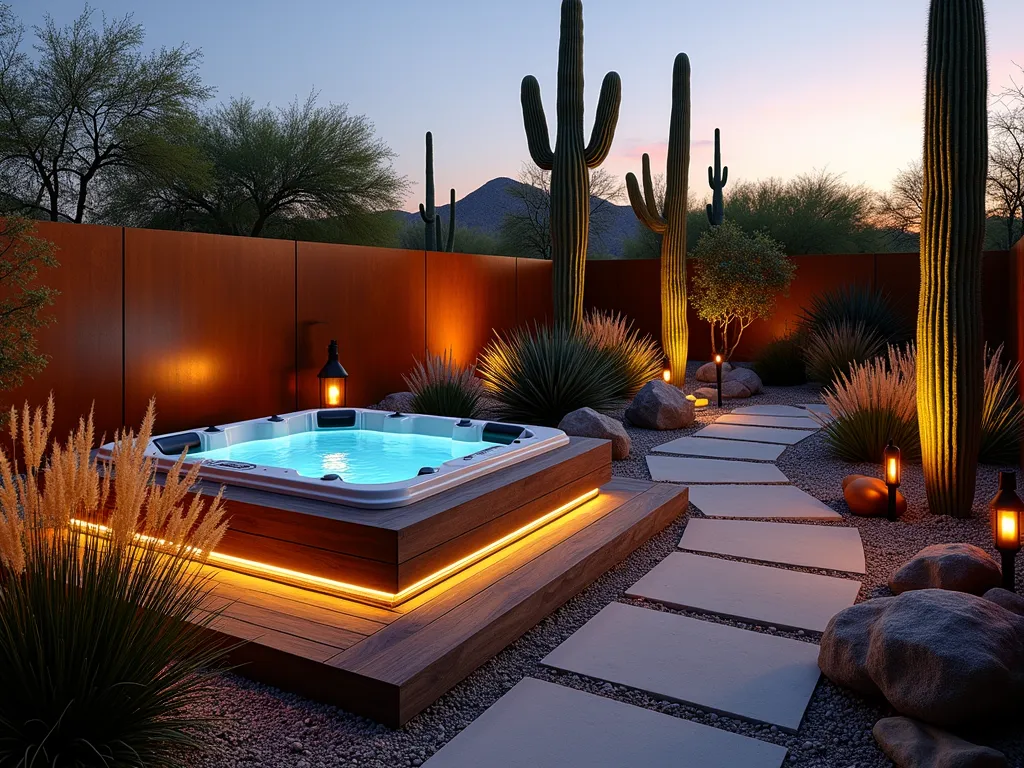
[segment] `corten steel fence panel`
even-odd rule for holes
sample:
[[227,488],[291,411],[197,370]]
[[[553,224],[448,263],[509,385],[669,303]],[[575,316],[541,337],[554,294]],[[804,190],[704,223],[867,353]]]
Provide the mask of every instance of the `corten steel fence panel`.
[[517,323],[516,284],[516,259],[507,257],[471,255],[459,253],[426,252],[426,347],[431,354],[441,354],[449,348],[459,364],[472,364],[495,332],[514,328]]
[[[584,302],[586,310],[596,308],[606,311],[615,311],[626,315],[642,333],[648,334],[660,342],[661,329],[660,276],[660,259],[644,259],[640,260],[587,260]],[[691,339],[693,338],[691,319]]]
[[327,345],[331,339],[338,339],[341,362],[349,374],[346,385],[346,403],[350,406],[364,406],[376,403],[389,393],[406,389],[402,377],[425,352],[425,252],[418,251],[300,242],[297,246],[297,350],[300,409],[319,406],[318,372],[326,360]]
[[122,425],[122,228],[37,222],[35,235],[57,245],[56,257],[62,266],[54,269],[40,268],[38,282],[61,291],[55,302],[45,313],[56,321],[37,333],[38,351],[50,358],[47,366],[33,378],[26,378],[24,385],[3,395],[3,407],[20,406],[26,400],[33,405],[43,405],[52,390],[56,399],[55,437],[62,439],[92,407],[98,436],[111,433]]
[[295,371],[295,243],[290,241],[133,229],[125,229],[125,416],[130,425],[139,422],[151,395],[157,398],[157,429],[162,432],[258,417],[293,410],[296,404]]
[[552,282],[552,261],[541,259],[517,258],[516,291],[517,312],[516,313],[517,325],[522,326],[533,327],[535,323],[544,324],[550,323],[553,317]]

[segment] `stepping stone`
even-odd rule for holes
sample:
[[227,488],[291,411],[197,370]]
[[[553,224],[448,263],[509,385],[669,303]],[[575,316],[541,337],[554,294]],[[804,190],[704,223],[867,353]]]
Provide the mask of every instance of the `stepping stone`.
[[862,574],[866,572],[864,550],[858,529],[773,522],[707,519],[694,517],[688,521],[679,545],[681,549],[725,555],[766,562],[844,571]]
[[689,436],[674,440],[654,448],[655,451],[694,456],[747,460],[775,461],[784,450],[784,446],[770,444],[708,438],[700,438]]
[[827,420],[830,420],[834,417],[828,405],[820,403],[814,403],[810,404],[802,404],[798,406],[801,408],[810,411]]
[[803,408],[785,405],[755,405],[753,406],[746,406],[733,409],[730,413],[745,415],[782,416],[801,417],[806,419],[807,413]]
[[787,483],[788,479],[774,464],[697,458],[683,458],[648,455],[646,460],[653,479],[660,482],[670,482],[694,484],[773,483]]
[[548,666],[644,691],[650,694],[750,720],[767,723],[796,732],[818,680],[818,645],[669,613],[612,602],[541,661]]
[[689,501],[708,517],[784,519],[841,520],[841,515],[799,488],[784,485],[756,486],[733,484],[729,485],[693,486],[689,492]]
[[726,414],[716,420],[715,424],[731,424],[761,427],[771,427],[797,429],[808,429],[815,430],[820,428],[820,422],[806,416],[797,417],[785,416],[735,414]]
[[596,766],[672,768],[780,768],[787,753],[783,747],[548,682],[526,677],[425,763],[428,768],[577,768]]
[[671,554],[626,591],[627,596],[655,601],[676,609],[690,609],[766,625],[823,632],[831,618],[841,610],[854,604],[861,586],[857,581],[679,552]]
[[814,431],[772,428],[729,424],[722,424],[714,423],[700,430],[693,436],[788,445],[794,444],[814,434]]

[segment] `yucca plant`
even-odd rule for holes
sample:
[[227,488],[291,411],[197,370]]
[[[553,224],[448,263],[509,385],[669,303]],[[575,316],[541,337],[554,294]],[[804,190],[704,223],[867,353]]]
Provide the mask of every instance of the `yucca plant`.
[[765,385],[794,386],[806,383],[807,379],[803,347],[798,336],[791,335],[775,339],[761,349],[754,363],[754,369]]
[[1003,365],[1001,361],[1004,346],[1000,345],[988,358],[985,370],[981,441],[979,461],[989,464],[1000,464],[1017,463],[1019,456],[1021,435],[1024,428],[1024,411],[1017,392],[1017,378],[1019,374],[1019,363]]
[[885,352],[885,341],[878,332],[866,326],[863,321],[855,323],[843,321],[837,324],[829,323],[811,333],[806,340],[805,361],[808,378],[819,383],[826,384],[849,372],[853,364],[861,364]]
[[[209,503],[197,496],[186,505],[185,496],[197,478],[198,466],[182,475],[182,458],[161,487],[154,483],[154,462],[143,454],[152,432],[154,411],[152,402],[138,436],[130,430],[117,435],[113,458],[102,467],[90,454],[94,436],[91,416],[83,420],[65,443],[49,442],[53,413],[52,398],[46,410],[10,414],[11,451],[0,449],[0,721],[0,765],[37,766],[176,766],[189,763],[187,751],[209,747],[212,722],[193,707],[204,698],[224,651],[207,639],[207,626],[216,613],[202,612],[209,593],[207,578],[195,562],[214,547],[226,528],[220,496]],[[89,522],[110,509],[105,528]]]
[[624,399],[632,398],[644,384],[661,375],[663,356],[657,343],[648,335],[642,335],[625,316],[615,312],[604,312],[594,309],[585,316],[582,328],[584,335],[590,339],[597,348],[606,352],[612,356],[620,375],[621,383],[617,389],[617,396]]
[[463,366],[456,363],[450,349],[440,355],[428,355],[424,361],[417,361],[414,369],[409,376],[403,375],[403,379],[413,394],[412,409],[418,413],[449,417],[472,418],[478,415],[482,389],[480,380],[476,378],[474,366]]
[[533,329],[521,328],[496,337],[481,353],[478,368],[486,391],[499,401],[502,418],[539,425],[556,426],[567,413],[582,407],[589,407],[599,411],[608,410],[616,404],[618,395],[623,386],[623,379],[616,357],[599,348],[589,337],[565,325],[557,325],[553,328],[537,326]]
[[832,453],[841,459],[856,462],[880,462],[886,442],[891,439],[899,446],[905,460],[920,458],[920,444],[916,415],[916,357],[912,345],[904,350],[890,345],[886,357],[878,357],[863,363],[853,363],[848,373],[840,373],[832,385],[823,390],[822,397],[832,414],[832,419],[823,422],[823,433]]
[[868,329],[877,332],[887,344],[904,343],[911,338],[911,330],[897,311],[886,293],[872,290],[865,286],[855,284],[840,287],[812,297],[810,304],[802,312],[798,327],[799,335],[808,337],[829,327],[835,327],[847,323],[853,326],[862,323]]

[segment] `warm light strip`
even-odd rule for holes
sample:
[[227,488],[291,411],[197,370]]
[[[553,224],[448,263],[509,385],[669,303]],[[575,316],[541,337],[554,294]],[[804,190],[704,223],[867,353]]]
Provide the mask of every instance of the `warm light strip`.
[[[438,570],[397,593],[392,593],[322,577],[218,552],[210,552],[206,562],[263,577],[338,595],[391,606],[397,605],[424,591],[432,586],[492,554],[591,500],[599,495],[599,489],[595,488],[466,556]],[[72,520],[73,524],[100,534],[109,533],[109,527],[79,520]],[[152,537],[136,534],[140,540],[153,541]],[[165,541],[157,540],[157,544],[166,545]]]

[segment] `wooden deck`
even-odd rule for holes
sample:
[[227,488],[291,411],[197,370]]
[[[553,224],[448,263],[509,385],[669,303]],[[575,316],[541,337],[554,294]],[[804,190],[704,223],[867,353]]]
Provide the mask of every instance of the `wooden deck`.
[[367,716],[393,727],[401,726],[669,523],[687,507],[688,493],[684,487],[616,478],[602,487],[598,497],[393,609],[380,607],[209,566],[216,584],[210,610],[220,610],[210,629],[227,642],[247,641],[231,654],[240,674]]

